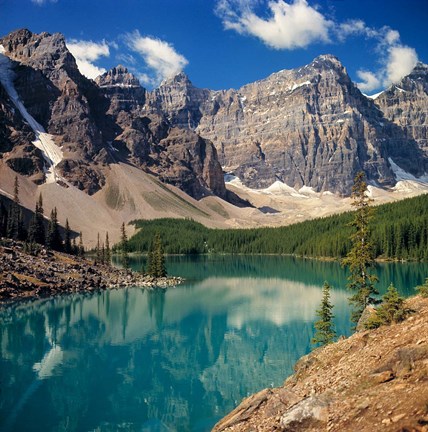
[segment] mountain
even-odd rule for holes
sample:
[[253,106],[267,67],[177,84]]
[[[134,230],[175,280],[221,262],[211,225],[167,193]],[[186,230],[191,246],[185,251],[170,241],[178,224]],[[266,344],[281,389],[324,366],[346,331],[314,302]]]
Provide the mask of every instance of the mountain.
[[[146,92],[126,69],[120,66],[98,78],[97,83],[82,76],[78,69],[74,58],[67,49],[64,37],[60,34],[34,34],[24,28],[0,39],[6,58],[3,58],[3,69],[7,67],[4,60],[11,59],[9,67],[15,78],[9,80],[9,87],[13,84],[26,112],[21,115],[34,118],[38,132],[49,134],[52,141],[61,148],[62,153],[54,165],[58,175],[64,181],[92,195],[105,185],[105,167],[120,160],[133,163],[146,171],[154,173],[165,181],[181,188],[196,199],[213,193],[224,198],[226,194],[221,167],[217,160],[216,150],[208,140],[202,138],[190,130],[182,134],[177,132],[157,110],[146,109],[144,105]],[[16,162],[14,156],[6,160],[9,166],[26,175],[37,173],[42,183],[40,166],[44,165],[39,153],[37,164],[23,167]],[[9,137],[6,126],[1,133]],[[3,104],[9,104],[8,98],[2,99]]]
[[[33,210],[36,193],[43,192],[46,212],[58,205],[61,214],[67,214],[73,227],[89,232],[90,242],[96,238],[97,229],[112,230],[112,225],[119,227],[123,220],[160,217],[190,217],[214,227],[236,226],[279,225],[349,209],[349,196],[355,174],[363,168],[372,187],[371,192],[379,203],[420,193],[420,183],[416,182],[427,170],[427,66],[419,63],[410,75],[374,100],[363,95],[350,79],[344,67],[336,57],[329,55],[320,56],[307,66],[275,73],[265,79],[234,89],[217,91],[197,88],[183,72],[162,82],[157,89],[148,92],[125,66],[118,65],[93,81],[82,76],[62,34],[34,33],[22,28],[0,39],[0,193],[9,197],[13,194],[13,177],[19,174],[23,204]],[[111,239],[120,232],[115,227]],[[224,172],[229,174],[226,188]],[[392,194],[385,192],[394,186]]]
[[[307,185],[317,191],[327,191],[349,195],[356,172],[364,170],[372,183],[382,186],[394,186],[396,179],[389,158],[402,168],[415,176],[423,175],[428,168],[426,152],[401,125],[397,124],[379,109],[377,105],[361,93],[349,77],[344,67],[336,57],[329,55],[318,56],[311,64],[298,69],[280,71],[263,80],[249,84],[237,90],[211,91],[195,88],[183,74],[163,83],[154,93],[155,102],[173,125],[192,128],[202,136],[211,140],[217,148],[224,170],[238,176],[245,185],[254,188],[265,188],[278,180],[297,189]],[[426,88],[419,88],[419,93],[412,95],[416,99],[427,96]],[[427,84],[426,72],[420,80]]]

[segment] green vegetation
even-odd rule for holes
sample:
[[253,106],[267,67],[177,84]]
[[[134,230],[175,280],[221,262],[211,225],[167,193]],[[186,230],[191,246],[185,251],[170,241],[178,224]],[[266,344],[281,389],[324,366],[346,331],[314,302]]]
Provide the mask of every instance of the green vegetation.
[[159,233],[156,233],[153,240],[149,251],[148,258],[148,266],[147,273],[154,277],[165,277],[167,274],[165,264],[165,259],[163,249],[162,241]]
[[[354,217],[353,211],[342,214],[300,223],[284,227],[251,229],[209,229],[192,220],[178,219],[160,219],[148,221],[142,220],[134,222],[139,230],[128,242],[130,252],[148,253],[152,239],[157,231],[162,233],[165,253],[170,254],[240,253],[245,254],[294,254],[298,256],[344,258],[352,248],[350,237],[353,231],[350,225]],[[375,258],[393,259],[428,260],[428,194],[393,203],[378,206],[371,222],[370,240]]]
[[375,264],[372,247],[369,237],[370,229],[369,224],[373,216],[373,209],[370,205],[372,201],[367,194],[367,185],[365,181],[365,176],[363,172],[359,172],[355,178],[352,190],[352,195],[353,201],[352,206],[356,208],[353,221],[349,224],[355,229],[350,238],[352,243],[352,247],[342,262],[343,265],[348,267],[350,272],[348,279],[348,288],[355,293],[348,299],[354,308],[351,319],[355,323],[357,323],[366,307],[378,303],[375,296],[379,294],[373,284],[378,281],[376,275],[369,273]]
[[121,257],[120,261],[123,268],[128,269],[129,267],[129,258],[128,254],[129,248],[129,242],[127,236],[125,227],[125,223],[122,223],[121,230],[121,239],[119,247],[120,251],[120,255]]
[[366,329],[372,329],[380,327],[382,325],[388,325],[392,323],[397,323],[402,321],[405,319],[409,312],[404,306],[404,298],[400,296],[396,288],[391,284],[382,298],[382,303],[370,317],[365,325]]
[[426,278],[424,284],[420,285],[415,288],[420,295],[425,298],[427,298],[428,296],[428,278]]
[[323,295],[320,307],[316,312],[319,319],[314,325],[316,331],[314,337],[311,342],[312,344],[322,346],[333,342],[336,335],[334,328],[333,321],[334,316],[332,312],[333,307],[334,307],[330,301],[330,287],[328,283],[324,281],[324,285],[322,291]]

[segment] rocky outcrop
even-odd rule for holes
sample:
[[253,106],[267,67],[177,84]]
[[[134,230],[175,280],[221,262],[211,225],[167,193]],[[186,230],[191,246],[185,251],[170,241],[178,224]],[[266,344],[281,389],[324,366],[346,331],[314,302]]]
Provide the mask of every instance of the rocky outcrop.
[[376,105],[381,109],[385,117],[396,125],[399,129],[403,131],[407,139],[415,141],[426,157],[428,154],[428,65],[419,62],[408,76],[404,77],[401,81],[380,94],[375,100]]
[[139,286],[151,289],[158,287],[164,288],[180,284],[183,279],[175,277],[156,278],[127,270],[120,269],[111,266],[95,263],[86,259],[48,250],[39,245],[31,254],[25,251],[22,243],[4,239],[0,248],[0,302],[12,300],[36,298],[78,292],[88,292],[113,288],[132,286]]
[[395,184],[395,178],[387,158],[391,158],[404,169],[417,176],[423,174],[428,165],[417,144],[402,130],[386,119],[373,103],[364,96],[352,82],[338,59],[330,55],[324,55],[315,59],[310,65],[294,70],[283,70],[263,80],[244,86],[238,90],[214,91],[196,89],[183,74],[161,84],[160,88],[154,91],[154,99],[172,123],[182,127],[192,127],[202,136],[211,140],[217,148],[224,170],[239,176],[245,185],[255,188],[267,187],[277,180],[296,188],[308,186],[318,191],[328,190],[342,194],[349,194],[356,171],[365,170],[369,181],[386,186]]
[[425,431],[428,424],[428,414],[425,402],[428,396],[428,381],[426,375],[426,363],[428,359],[428,299],[417,297],[407,300],[407,306],[415,312],[406,321],[372,331],[359,332],[349,338],[316,350],[299,360],[295,367],[295,374],[286,380],[283,387],[265,390],[244,400],[238,407],[215,426],[213,431],[243,431],[256,430],[260,432],[281,431],[355,431],[370,432],[374,430],[391,431]]
[[[63,152],[63,159],[54,167],[64,180],[61,184],[71,184],[91,194],[97,192],[105,184],[105,168],[108,164],[120,161],[133,163],[140,168],[156,174],[166,182],[178,186],[197,199],[212,193],[225,198],[226,194],[221,167],[217,160],[217,153],[210,142],[199,137],[195,132],[183,131],[181,136],[164,115],[147,98],[147,92],[139,83],[138,79],[121,64],[97,78],[96,82],[87,79],[80,74],[74,58],[67,49],[64,37],[60,34],[34,34],[24,28],[0,39],[0,44],[4,47],[5,55],[14,61],[15,87],[28,112],[52,137]],[[28,151],[10,160],[9,165],[21,173],[30,175],[38,171],[40,178],[38,182],[43,182],[43,158],[38,165]],[[2,152],[15,149],[9,134],[7,147]],[[1,111],[11,117],[10,108],[4,102]],[[11,122],[21,130],[19,122],[12,118]]]
[[213,193],[225,199],[226,193],[222,170],[217,158],[217,153],[211,142],[202,138],[191,129],[174,127],[153,102],[146,98],[146,92],[140,85],[137,79],[121,65],[107,72],[97,79],[98,84],[110,102],[108,113],[120,128],[121,133],[113,138],[112,144],[114,149],[127,149],[130,158],[134,164],[155,174],[164,182],[177,186],[193,197],[199,198]]

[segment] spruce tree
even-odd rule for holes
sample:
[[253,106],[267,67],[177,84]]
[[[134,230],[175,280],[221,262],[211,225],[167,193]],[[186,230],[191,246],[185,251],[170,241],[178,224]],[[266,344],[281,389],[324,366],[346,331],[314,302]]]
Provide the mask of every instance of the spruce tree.
[[20,232],[21,226],[22,213],[20,208],[19,191],[19,181],[17,176],[15,176],[14,185],[14,195],[12,203],[10,207],[9,213],[9,217],[7,227],[7,237],[14,239],[18,239],[22,236]]
[[365,176],[363,172],[359,172],[355,177],[351,195],[353,199],[352,205],[356,209],[354,218],[350,225],[354,228],[354,232],[351,236],[352,247],[342,262],[343,265],[348,266],[350,272],[348,288],[355,293],[348,299],[354,308],[351,318],[354,323],[357,323],[363,312],[366,306],[378,303],[375,296],[379,293],[374,287],[377,277],[369,271],[375,264],[372,247],[369,238],[369,223],[374,211],[370,205],[372,201],[367,194],[367,184],[364,178]]
[[382,298],[382,303],[376,310],[374,314],[370,317],[365,325],[366,329],[372,329],[377,328],[382,325],[388,325],[392,323],[397,323],[402,321],[405,319],[409,312],[404,306],[404,298],[400,296],[397,290],[392,283],[391,283],[387,291]]
[[104,258],[105,264],[110,265],[111,261],[111,251],[109,241],[109,237],[108,232],[106,232],[105,245],[105,254]]
[[319,320],[315,322],[314,326],[316,330],[314,337],[311,342],[315,345],[319,345],[322,346],[327,344],[332,343],[336,335],[334,328],[333,320],[334,316],[332,312],[333,306],[330,300],[330,285],[325,281],[322,290],[323,295],[320,307],[316,312],[316,314],[319,318]]
[[100,236],[98,232],[97,234],[97,238],[96,251],[95,249],[96,254],[95,259],[95,263],[100,264],[101,262],[101,251],[100,240]]
[[123,221],[121,228],[121,240],[120,244],[121,262],[122,266],[126,269],[130,268],[129,267],[128,245],[128,241],[126,233],[125,224]]
[[78,256],[80,257],[84,257],[84,253],[83,238],[82,232],[80,232],[79,235]]
[[48,227],[46,239],[46,244],[48,248],[53,250],[62,251],[63,248],[62,243],[62,239],[60,234],[56,206],[51,212],[50,216],[50,220],[48,224]]
[[0,205],[0,237],[5,237],[7,233],[7,226],[9,215],[9,213],[6,207],[1,200]]
[[162,242],[161,238],[159,233],[156,233],[154,237],[149,250],[148,259],[148,268],[147,270],[148,274],[154,277],[165,277],[167,274],[165,264],[165,260]]
[[43,201],[41,193],[39,196],[38,202],[36,203],[35,212],[30,223],[28,234],[28,241],[31,243],[37,243],[43,245],[46,243],[46,238],[44,222],[44,218]]
[[66,220],[65,229],[64,248],[64,252],[68,254],[71,254],[72,252],[71,235],[71,231],[69,223],[68,218]]

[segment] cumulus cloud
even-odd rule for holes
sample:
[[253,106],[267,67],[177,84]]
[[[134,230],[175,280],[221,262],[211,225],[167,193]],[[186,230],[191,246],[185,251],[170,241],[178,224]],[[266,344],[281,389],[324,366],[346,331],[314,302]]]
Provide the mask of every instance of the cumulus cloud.
[[417,52],[412,48],[401,43],[399,32],[388,27],[383,27],[382,29],[376,30],[371,30],[371,37],[377,38],[377,45],[376,50],[378,54],[380,67],[374,72],[363,70],[358,70],[357,75],[363,81],[357,84],[360,89],[365,92],[369,92],[383,87],[387,87],[398,82],[405,76],[409,74],[415,66],[418,60]]
[[257,2],[253,1],[233,0],[220,0],[217,5],[216,12],[222,20],[225,29],[234,30],[241,34],[251,35],[257,37],[270,47],[276,49],[290,49],[303,48],[314,42],[329,42],[329,29],[333,26],[333,22],[327,19],[319,12],[308,4],[307,0],[295,0],[291,3],[281,0],[272,0],[268,2],[270,16],[266,18],[258,16],[254,11]]
[[106,72],[106,70],[95,65],[94,62],[98,60],[101,57],[108,57],[110,54],[109,46],[106,41],[98,42],[79,40],[74,40],[74,39],[66,43],[69,50],[75,58],[80,72],[88,78],[93,79]]
[[142,36],[137,30],[124,36],[128,48],[142,57],[150,73],[140,73],[139,79],[145,84],[156,86],[163,80],[171,77],[183,70],[188,63],[187,59],[176,51],[172,45],[157,38],[146,36]]

